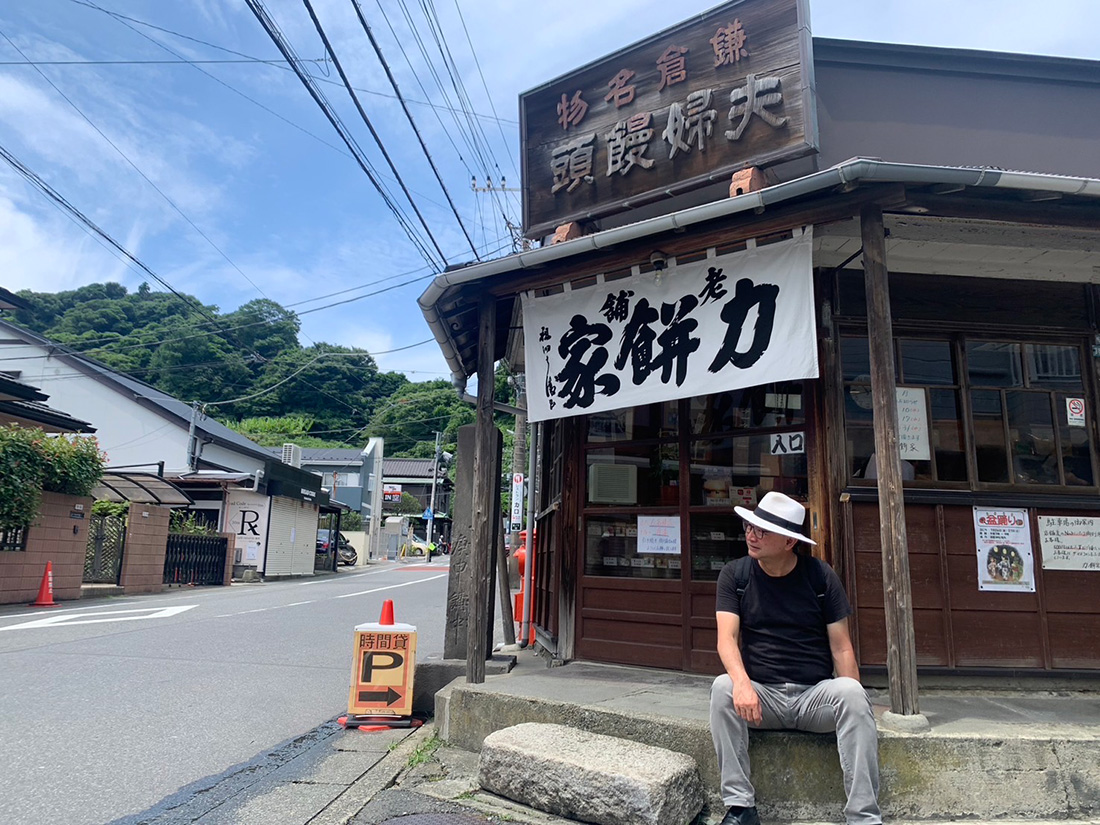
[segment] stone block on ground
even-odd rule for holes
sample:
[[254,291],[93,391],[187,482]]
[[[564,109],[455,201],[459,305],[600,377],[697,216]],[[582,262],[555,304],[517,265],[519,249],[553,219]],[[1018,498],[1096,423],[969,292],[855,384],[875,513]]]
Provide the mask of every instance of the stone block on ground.
[[478,781],[486,790],[552,814],[604,825],[687,825],[702,808],[703,792],[695,761],[689,756],[653,746],[555,724],[523,723],[491,733],[483,742],[479,760]]

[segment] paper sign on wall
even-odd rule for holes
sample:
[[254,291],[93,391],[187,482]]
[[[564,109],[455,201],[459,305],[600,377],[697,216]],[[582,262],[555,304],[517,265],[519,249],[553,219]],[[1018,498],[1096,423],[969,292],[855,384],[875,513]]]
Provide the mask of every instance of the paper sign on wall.
[[974,515],[979,591],[1002,591],[1035,592],[1034,564],[1028,513],[1023,509],[991,509],[974,507]]
[[680,516],[638,516],[637,554],[662,554],[679,555],[681,551],[680,528]]
[[1081,570],[1100,571],[1100,518],[1079,516],[1038,516],[1038,522],[1043,569],[1060,570]]

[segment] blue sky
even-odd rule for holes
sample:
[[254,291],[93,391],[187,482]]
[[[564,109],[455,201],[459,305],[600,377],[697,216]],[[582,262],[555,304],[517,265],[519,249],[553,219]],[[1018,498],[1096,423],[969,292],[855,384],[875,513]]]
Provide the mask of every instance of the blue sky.
[[[415,301],[427,284],[428,267],[296,77],[284,68],[255,62],[209,63],[164,62],[281,57],[243,0],[8,0],[0,10],[0,144],[176,288],[230,311],[249,300],[264,296],[301,311],[393,286],[404,286],[302,316],[304,346],[319,340],[381,352],[430,338]],[[575,6],[546,0],[439,0],[433,7],[488,146],[477,158],[447,110],[404,16],[407,8],[439,73],[442,65],[417,2],[359,0],[395,75],[459,213],[482,258],[512,250],[501,213],[520,224],[519,193],[478,194],[470,190],[472,174],[484,185],[486,173],[518,189],[518,94],[715,5],[691,0],[608,0]],[[1100,1],[1052,0],[1042,4],[1000,0],[810,0],[812,30],[816,36],[1100,59]],[[126,265],[0,161],[0,287],[55,291],[109,279],[133,289],[148,277]],[[449,262],[468,261],[473,253],[396,102],[349,0],[311,0],[366,109]],[[264,6],[302,59],[320,59],[325,52],[301,0],[265,0]],[[377,355],[380,365],[420,380],[449,375],[436,345]],[[397,185],[342,88],[323,81],[321,87],[398,200]],[[311,72],[325,81],[338,81],[334,67],[313,62]]]

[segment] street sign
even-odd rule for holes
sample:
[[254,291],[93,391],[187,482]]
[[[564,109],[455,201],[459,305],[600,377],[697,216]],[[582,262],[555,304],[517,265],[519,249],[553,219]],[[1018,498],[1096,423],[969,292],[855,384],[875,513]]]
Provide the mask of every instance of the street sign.
[[517,531],[521,529],[523,508],[524,492],[524,475],[521,473],[514,473],[512,477],[511,504],[511,527],[513,532]]
[[413,686],[417,632],[415,626],[406,624],[383,624],[372,622],[356,626],[355,631],[352,677],[348,708],[349,715],[358,716],[366,715],[409,716],[412,712]]

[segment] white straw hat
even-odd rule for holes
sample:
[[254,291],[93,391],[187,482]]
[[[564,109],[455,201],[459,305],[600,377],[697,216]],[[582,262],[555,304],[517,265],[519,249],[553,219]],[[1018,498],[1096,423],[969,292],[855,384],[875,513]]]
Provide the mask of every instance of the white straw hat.
[[738,506],[733,509],[746,521],[761,529],[815,545],[814,541],[802,534],[805,509],[803,505],[786,495],[773,491],[765,494],[754,511]]

